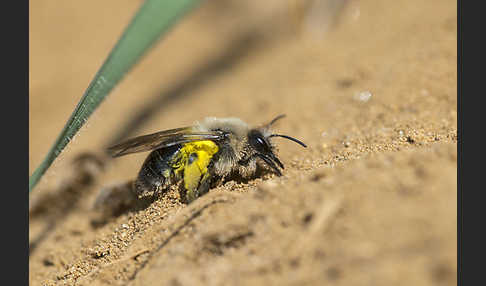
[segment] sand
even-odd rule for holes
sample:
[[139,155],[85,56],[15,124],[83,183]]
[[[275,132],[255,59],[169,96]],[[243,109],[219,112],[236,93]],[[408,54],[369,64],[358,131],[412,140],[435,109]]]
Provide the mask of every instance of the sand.
[[[457,285],[457,13],[455,1],[383,1],[268,1],[257,7],[261,1],[220,1],[206,1],[167,35],[113,91],[47,173],[30,197],[29,278],[31,285],[415,285]],[[285,139],[274,139],[285,167],[282,178],[271,174],[243,182],[231,180],[188,205],[181,203],[177,192],[170,192],[147,206],[102,216],[92,205],[103,188],[133,180],[148,153],[140,153],[111,160],[102,155],[104,148],[120,139],[188,125],[207,116],[236,117],[257,126],[284,112],[287,116],[275,126],[278,132],[299,138],[308,145],[307,150]],[[75,5],[51,0],[30,3],[30,115],[29,172],[36,168],[59,133],[94,74],[142,1],[84,1]]]

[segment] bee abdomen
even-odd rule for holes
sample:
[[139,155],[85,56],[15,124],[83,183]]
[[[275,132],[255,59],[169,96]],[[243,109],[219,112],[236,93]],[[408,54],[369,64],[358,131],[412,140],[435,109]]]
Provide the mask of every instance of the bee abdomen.
[[174,178],[173,174],[173,170],[170,163],[174,156],[180,149],[182,145],[176,145],[171,147],[156,150],[152,151],[146,159],[140,170],[137,178],[135,182],[135,186],[134,190],[139,197],[152,196],[165,190],[169,185],[173,183]]

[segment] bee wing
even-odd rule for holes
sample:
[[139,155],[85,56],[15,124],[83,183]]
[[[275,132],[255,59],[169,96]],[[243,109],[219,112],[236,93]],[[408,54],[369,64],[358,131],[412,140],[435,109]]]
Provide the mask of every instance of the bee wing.
[[112,157],[117,157],[133,153],[147,151],[169,147],[174,145],[203,140],[217,140],[223,138],[223,133],[218,131],[208,132],[195,131],[192,127],[183,127],[181,128],[173,129],[162,131],[155,133],[132,138],[108,148],[108,151]]

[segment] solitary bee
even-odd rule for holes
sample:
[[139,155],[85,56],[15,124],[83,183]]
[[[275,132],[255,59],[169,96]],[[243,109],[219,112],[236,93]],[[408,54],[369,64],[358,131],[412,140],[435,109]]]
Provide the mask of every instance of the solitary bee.
[[171,185],[181,182],[182,200],[189,203],[198,197],[208,192],[209,188],[219,184],[231,175],[238,175],[242,178],[249,178],[256,173],[258,161],[263,162],[280,177],[282,174],[279,168],[284,169],[283,165],[274,152],[275,147],[270,140],[274,137],[280,137],[288,139],[306,147],[304,143],[292,137],[271,132],[270,127],[278,120],[285,116],[281,114],[267,124],[257,128],[251,128],[248,124],[237,118],[220,118],[208,117],[192,126],[163,131],[130,139],[108,148],[113,158],[137,152],[152,151],[148,156],[143,164],[133,185],[133,190],[137,196],[141,197],[151,194],[161,193]]

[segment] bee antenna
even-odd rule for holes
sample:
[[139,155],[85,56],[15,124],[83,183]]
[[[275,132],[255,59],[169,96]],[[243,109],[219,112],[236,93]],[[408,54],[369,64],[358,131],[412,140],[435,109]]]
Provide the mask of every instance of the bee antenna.
[[270,127],[272,125],[277,121],[280,119],[284,118],[285,117],[287,116],[284,114],[280,114],[282,115],[279,115],[272,120],[266,125],[266,127]]
[[295,142],[306,148],[308,146],[299,140],[289,136],[280,134],[272,134],[267,137],[280,137],[285,138],[287,139]]

